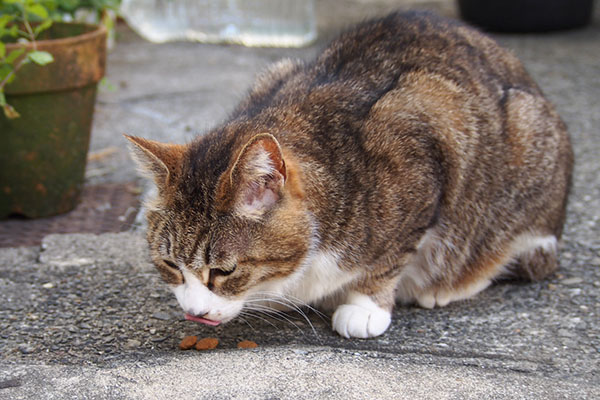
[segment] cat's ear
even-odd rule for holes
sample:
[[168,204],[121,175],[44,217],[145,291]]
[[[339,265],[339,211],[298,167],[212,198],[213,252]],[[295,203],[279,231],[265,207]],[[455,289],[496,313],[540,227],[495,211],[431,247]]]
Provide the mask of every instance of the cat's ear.
[[171,179],[181,166],[181,161],[184,151],[184,146],[175,144],[167,144],[128,135],[123,135],[130,141],[133,146],[130,146],[132,157],[136,162],[140,171],[147,176],[155,181],[160,192],[169,184],[170,177]]
[[254,219],[259,219],[276,204],[280,197],[286,180],[286,167],[281,148],[276,138],[266,132],[253,137],[241,148],[230,167],[222,176],[219,183],[218,200],[222,209],[232,209],[239,215]]

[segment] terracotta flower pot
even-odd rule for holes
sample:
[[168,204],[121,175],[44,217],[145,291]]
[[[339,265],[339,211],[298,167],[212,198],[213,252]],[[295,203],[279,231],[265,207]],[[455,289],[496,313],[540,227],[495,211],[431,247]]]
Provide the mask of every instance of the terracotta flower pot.
[[593,6],[593,0],[458,0],[459,9],[463,19],[488,30],[502,32],[540,32],[583,27],[591,21]]
[[[69,211],[76,206],[83,184],[97,84],[104,74],[106,54],[106,31],[104,27],[84,24],[56,23],[44,34],[49,39],[37,41],[38,50],[50,52],[55,61],[43,67],[30,63],[19,70],[16,79],[6,87],[7,100],[20,114],[21,118],[9,119],[0,114],[0,218],[16,214],[32,217],[44,217]],[[19,45],[9,44],[6,49],[8,53]]]

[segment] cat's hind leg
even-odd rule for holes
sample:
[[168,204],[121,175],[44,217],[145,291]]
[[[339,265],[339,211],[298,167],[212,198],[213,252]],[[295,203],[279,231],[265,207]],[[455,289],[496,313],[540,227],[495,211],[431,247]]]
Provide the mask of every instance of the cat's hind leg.
[[540,280],[552,272],[557,268],[557,258],[556,254],[557,240],[554,235],[545,235],[530,233],[524,233],[513,239],[511,243],[502,250],[479,258],[471,267],[465,269],[469,272],[462,275],[451,284],[434,284],[427,288],[416,292],[415,299],[420,306],[426,308],[440,307],[445,306],[451,302],[471,298],[489,286],[495,279],[514,276],[531,280]]
[[514,257],[514,261],[507,266],[507,274],[520,278],[535,281],[542,279],[549,275],[556,270],[558,266],[557,253],[557,238],[553,235],[538,235],[525,234],[518,236],[513,243]]
[[461,285],[460,287],[448,288],[432,288],[417,294],[416,298],[417,302],[421,307],[430,309],[436,306],[443,307],[447,305],[451,302],[468,299],[479,293],[488,287],[492,282],[492,278],[481,278],[470,283]]

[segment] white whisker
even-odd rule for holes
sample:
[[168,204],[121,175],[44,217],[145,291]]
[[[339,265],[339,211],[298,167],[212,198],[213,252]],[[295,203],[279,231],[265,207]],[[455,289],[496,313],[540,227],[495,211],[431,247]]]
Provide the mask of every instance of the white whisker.
[[275,325],[267,319],[260,316],[254,313],[252,313],[247,311],[243,311],[239,314],[255,318],[261,320],[270,325],[274,328],[277,329],[277,326]]
[[286,295],[281,297],[285,299],[293,302],[293,303],[306,308],[312,312],[313,312],[321,318],[323,322],[327,322],[328,318],[327,315],[326,315],[317,309],[304,302],[298,298],[294,296],[288,294]]
[[265,298],[258,298],[261,299],[272,299],[276,298],[284,301],[291,306],[298,307],[298,306],[306,308],[318,315],[324,318],[328,317],[320,311],[298,298],[288,294],[281,294],[276,292],[266,291],[261,291],[263,292],[258,292],[253,295],[263,296]]
[[258,312],[268,316],[276,320],[288,322],[293,325],[298,329],[301,330],[299,326],[295,324],[293,320],[287,317],[286,314],[268,307],[259,306],[255,305],[248,308],[249,310]]
[[[272,311],[277,311],[266,307],[259,307],[261,308],[253,307],[248,307],[247,310],[253,311],[264,314],[274,319],[287,322],[291,324],[303,334],[302,329],[290,319],[279,313]],[[265,319],[255,314],[249,313],[246,311],[247,315],[251,315],[268,323],[275,328],[277,327]]]
[[[247,300],[246,303],[255,306],[253,303],[272,303],[277,304],[296,312],[308,323],[313,333],[317,338],[319,337],[314,326],[306,314],[301,307],[306,307],[313,311],[323,320],[324,314],[298,299],[292,299],[288,298],[284,295],[274,292],[258,292],[253,295],[257,298]],[[277,311],[278,315],[282,315],[280,310],[271,309],[267,306],[261,305],[263,307],[267,308],[269,312]]]
[[249,321],[248,321],[240,315],[244,315],[246,313],[241,312],[238,318],[250,327],[250,329],[254,332],[256,332],[256,329],[251,325]]

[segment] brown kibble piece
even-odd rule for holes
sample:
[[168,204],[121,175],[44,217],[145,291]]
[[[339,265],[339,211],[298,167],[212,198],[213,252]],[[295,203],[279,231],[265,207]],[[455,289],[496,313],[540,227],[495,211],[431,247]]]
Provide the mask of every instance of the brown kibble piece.
[[198,341],[195,346],[196,350],[207,350],[214,349],[218,346],[219,340],[215,338],[213,338],[207,337],[209,338],[204,338]]
[[258,346],[258,344],[252,341],[246,340],[239,342],[237,346],[238,348],[242,349],[257,348]]
[[197,340],[197,336],[187,336],[185,337],[184,337],[179,346],[181,350],[186,350],[190,349],[196,344]]

